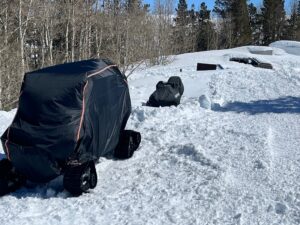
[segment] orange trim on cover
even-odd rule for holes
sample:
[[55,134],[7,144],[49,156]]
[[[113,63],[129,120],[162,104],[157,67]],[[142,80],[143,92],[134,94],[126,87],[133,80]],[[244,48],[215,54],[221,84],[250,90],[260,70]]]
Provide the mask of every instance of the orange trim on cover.
[[10,154],[8,146],[9,138],[10,127],[8,128],[7,137],[7,141],[6,139],[5,144],[6,152],[8,160],[12,160],[10,158]]
[[116,67],[118,65],[111,65],[109,66],[108,66],[99,71],[98,71],[87,76],[89,79],[91,77],[99,74],[112,67]]
[[83,97],[82,110],[81,114],[80,123],[77,133],[76,139],[77,143],[80,137],[80,132],[82,125],[85,112],[85,91],[88,84],[88,81],[87,81],[83,89]]
[[[80,122],[76,137],[76,139],[77,143],[80,137],[80,133],[82,126],[83,121],[85,112],[85,96],[86,98],[85,93],[86,95],[85,91],[88,84],[88,80],[83,89],[83,97],[82,110],[81,115]],[[106,67],[99,71],[93,73],[89,75],[87,75],[87,78],[89,78],[93,76],[98,75],[110,68],[113,67],[117,67],[117,65],[110,65]]]

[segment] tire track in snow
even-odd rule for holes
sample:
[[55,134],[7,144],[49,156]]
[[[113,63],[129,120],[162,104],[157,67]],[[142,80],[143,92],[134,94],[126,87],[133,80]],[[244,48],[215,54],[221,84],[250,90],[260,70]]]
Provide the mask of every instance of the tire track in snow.
[[[291,123],[289,118],[292,115],[286,115],[282,116],[276,116],[271,122],[272,125],[269,130],[269,147],[273,161],[272,188],[275,195],[273,210],[276,214],[283,215],[296,224],[300,224],[300,190],[299,186],[293,183],[300,179],[300,154],[299,150],[300,142],[300,127],[296,120],[295,123]],[[300,120],[300,116],[296,116],[299,118],[298,123]]]

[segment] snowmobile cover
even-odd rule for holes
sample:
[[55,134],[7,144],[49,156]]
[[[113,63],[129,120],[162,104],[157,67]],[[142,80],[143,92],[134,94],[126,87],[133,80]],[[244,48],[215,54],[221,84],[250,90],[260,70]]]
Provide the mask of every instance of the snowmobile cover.
[[156,90],[152,93],[146,105],[149,106],[153,107],[168,106],[172,106],[172,105],[176,106],[180,104],[180,100],[182,95],[184,91],[184,87],[180,77],[174,76],[173,76],[169,78],[168,82],[159,81],[156,86]]
[[10,126],[1,137],[3,147],[7,157],[13,164],[17,171],[26,176],[29,180],[37,182],[46,182],[61,174],[68,163],[79,163],[97,159],[101,156],[113,153],[118,143],[120,132],[124,129],[131,110],[131,103],[126,78],[110,60],[98,59],[65,64],[49,67],[25,74],[21,89],[19,100],[19,106],[15,118]]

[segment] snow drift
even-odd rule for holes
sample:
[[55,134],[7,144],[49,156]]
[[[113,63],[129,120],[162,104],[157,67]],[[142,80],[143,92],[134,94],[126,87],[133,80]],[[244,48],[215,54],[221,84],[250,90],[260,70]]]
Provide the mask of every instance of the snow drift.
[[274,47],[282,49],[288,53],[291,54],[298,55],[299,57],[300,53],[300,42],[294,41],[277,41],[275,42],[270,44],[270,47]]
[[[235,49],[184,54],[175,57],[175,61],[166,66],[158,66],[135,72],[130,78],[129,83],[133,106],[133,110],[127,125],[128,129],[134,128],[142,133],[143,137],[140,148],[130,160],[116,161],[112,159],[102,159],[97,166],[99,177],[98,186],[93,191],[78,198],[72,198],[63,190],[60,178],[41,186],[32,185],[0,199],[1,224],[71,224],[75,223],[86,224],[219,224],[225,225],[240,224],[259,224],[270,225],[281,224],[292,225],[300,223],[300,190],[299,186],[300,176],[300,138],[300,57],[286,53],[277,48],[273,48],[274,55],[254,55],[258,59],[272,64],[274,69],[266,70],[228,61],[230,56],[237,57],[253,57],[247,46]],[[181,76],[185,89],[179,107],[154,108],[142,106],[152,92],[158,80],[166,80],[171,76]],[[197,62],[221,64],[224,70],[210,71],[196,71]],[[2,131],[10,124],[15,112],[0,112],[0,127]]]

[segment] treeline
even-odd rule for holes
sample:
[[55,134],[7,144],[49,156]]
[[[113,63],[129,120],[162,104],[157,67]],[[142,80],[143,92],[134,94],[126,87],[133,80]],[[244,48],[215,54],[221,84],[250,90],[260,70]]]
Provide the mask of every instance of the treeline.
[[86,59],[103,57],[108,58],[118,64],[122,71],[130,74],[138,65],[143,64],[147,65],[162,64],[168,62],[168,56],[181,53],[234,47],[248,44],[265,45],[276,40],[285,39],[300,40],[300,1],[294,1],[290,16],[284,11],[284,0],[264,0],[262,8],[257,8],[252,4],[247,5],[247,0],[216,0],[214,9],[212,11],[208,9],[205,3],[188,8],[186,0],[179,0],[178,5],[174,5],[174,0],[154,0],[154,4],[151,8],[140,0],[1,0],[0,17],[0,109],[10,109],[18,98],[20,86],[25,72],[52,65]]
[[[284,39],[289,40],[296,40],[300,41],[300,0],[294,0],[291,5],[290,13],[287,13],[284,7],[284,0],[262,0],[262,8],[258,8],[252,3],[248,4],[248,0],[216,0],[213,10],[209,10],[204,2],[197,6],[193,5],[188,9],[186,0],[180,0],[176,9],[177,13],[175,31],[175,39],[178,44],[175,53],[180,53],[216,49],[228,48],[246,45],[268,45],[275,41]],[[199,8],[198,12],[195,8]]]
[[18,94],[24,73],[42,67],[85,59],[102,57],[109,58],[120,66],[123,72],[132,70],[141,63],[152,64],[165,63],[167,55],[173,54],[172,45],[168,41],[172,34],[172,2],[167,0],[162,4],[160,0],[156,1],[154,14],[150,13],[150,6],[142,4],[142,0],[1,0],[0,17],[0,108],[11,108],[13,103],[18,99]]

